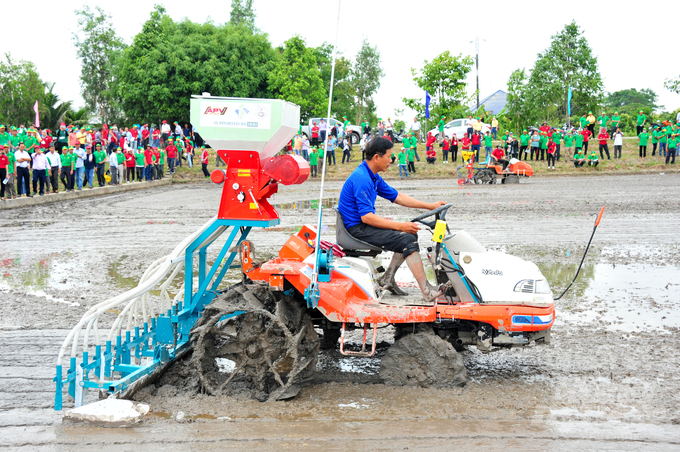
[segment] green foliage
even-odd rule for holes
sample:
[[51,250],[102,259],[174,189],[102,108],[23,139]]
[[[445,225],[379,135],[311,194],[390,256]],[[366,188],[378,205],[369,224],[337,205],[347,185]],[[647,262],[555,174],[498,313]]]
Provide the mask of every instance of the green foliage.
[[230,19],[229,23],[236,26],[243,26],[251,30],[254,30],[254,26],[255,14],[253,8],[253,0],[232,0]]
[[81,92],[85,101],[91,110],[97,112],[105,122],[115,116],[117,105],[113,94],[115,82],[114,75],[114,68],[125,46],[121,39],[117,36],[110,16],[98,6],[93,11],[86,4],[82,9],[77,9],[75,12],[78,19],[79,31],[73,34],[73,38],[77,51],[77,55],[81,62]]
[[245,27],[227,24],[218,26],[211,23],[199,24],[186,20],[176,23],[166,14],[164,8],[157,5],[140,32],[135,37],[132,44],[124,51],[116,70],[118,80],[117,91],[127,117],[140,122],[156,122],[163,119],[182,122],[189,121],[189,104],[191,95],[209,92],[215,96],[254,97],[271,97],[267,84],[267,76],[274,64],[276,56],[266,35],[252,32]]
[[[522,96],[517,102],[528,104],[521,109],[515,104],[510,110],[514,116],[521,110],[529,115],[525,116],[520,113],[520,119],[524,125],[530,125],[537,121],[556,119],[558,123],[563,121],[567,113],[567,102],[568,88],[572,87],[571,112],[596,111],[601,103],[603,88],[602,80],[598,67],[597,58],[593,54],[579,26],[573,21],[552,38],[550,47],[544,52],[539,54],[525,87],[516,92],[521,92]],[[517,80],[512,81],[516,86]]]
[[672,78],[665,81],[664,86],[669,90],[676,93],[680,93],[680,77],[676,78]]
[[365,38],[358,53],[352,71],[352,78],[356,96],[356,107],[354,121],[355,124],[359,124],[365,116],[374,125],[376,121],[375,110],[375,104],[372,97],[380,87],[380,79],[384,76],[384,72],[381,66],[381,58],[379,50],[375,47],[371,47]]
[[656,104],[658,96],[652,89],[642,89],[638,91],[634,88],[632,88],[608,94],[605,98],[604,105],[609,108],[620,109],[629,105],[636,104],[653,109],[661,107]]
[[[336,56],[332,109],[332,115],[340,120],[344,115],[351,120],[355,118],[355,90],[352,82],[351,61],[343,56]],[[312,49],[316,58],[324,88],[326,92],[326,100],[329,94],[332,65],[331,66],[333,47],[325,42],[322,46]]]
[[[443,115],[447,117],[461,117],[460,115],[466,113],[468,109],[464,104],[466,100],[466,76],[471,71],[474,60],[469,56],[462,57],[462,54],[455,56],[451,55],[449,51],[445,51],[430,62],[425,61],[422,70],[411,69],[413,79],[417,86],[431,95],[430,111],[431,118],[438,118]],[[417,112],[419,116],[423,116],[425,112],[425,97],[424,92],[422,97],[418,99],[410,98],[402,98],[405,105]]]
[[[8,52],[4,61],[0,61],[0,123],[17,125],[21,124],[32,125],[35,121],[35,113],[32,109],[37,99],[42,106],[44,96],[44,86],[33,63],[26,60],[14,61]],[[44,111],[40,114],[44,115]]]
[[300,117],[304,121],[313,116],[322,116],[326,114],[324,106],[327,101],[326,93],[320,73],[315,53],[312,49],[306,47],[305,42],[302,38],[296,35],[285,42],[281,52],[281,56],[275,64],[268,77],[269,87],[277,98],[286,100],[300,106]]
[[76,110],[69,109],[65,114],[64,118],[64,122],[68,125],[72,125],[81,126],[88,124],[88,121],[91,115],[90,111],[87,107],[83,107],[82,109]]
[[43,127],[51,129],[53,131],[58,129],[60,124],[64,119],[71,108],[72,101],[61,102],[59,96],[53,92],[55,83],[45,83],[45,89],[43,105],[44,107],[44,119],[41,117],[41,124]]
[[527,126],[536,122],[539,117],[538,112],[530,102],[531,98],[529,91],[528,78],[525,69],[516,69],[510,76],[508,82],[508,94],[506,106],[507,113],[506,118],[510,123],[506,125],[507,129],[517,134]]

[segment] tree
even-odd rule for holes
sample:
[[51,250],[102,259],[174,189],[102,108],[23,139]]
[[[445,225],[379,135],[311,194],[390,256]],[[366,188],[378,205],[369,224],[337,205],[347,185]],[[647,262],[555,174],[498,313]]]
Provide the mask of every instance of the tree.
[[116,90],[127,116],[141,122],[154,122],[162,120],[188,122],[191,95],[208,92],[215,96],[263,98],[272,96],[267,84],[268,75],[277,57],[266,35],[252,32],[244,27],[229,24],[217,26],[212,23],[197,24],[186,19],[176,24],[166,13],[163,7],[157,5],[143,26],[142,31],[134,37],[133,42],[123,53],[116,68],[117,85]]
[[[367,116],[367,113],[374,113],[375,109],[375,105],[372,97],[380,86],[380,80],[384,73],[381,67],[380,57],[380,53],[376,47],[371,47],[365,38],[358,53],[351,74],[356,95],[356,104],[355,123],[359,123],[363,117]],[[370,118],[372,122],[374,118]]]
[[652,108],[653,109],[664,107],[656,104],[658,96],[652,89],[642,89],[639,91],[633,88],[606,94],[604,105],[610,108],[622,108],[631,105],[640,105]]
[[43,120],[44,124],[44,127],[56,130],[59,128],[59,124],[63,121],[66,115],[71,108],[72,101],[61,102],[59,96],[53,92],[54,87],[56,83],[45,83],[45,87],[44,100],[43,104],[45,109],[44,113],[45,115]]
[[124,43],[116,34],[111,20],[111,16],[98,6],[92,11],[86,4],[83,8],[75,11],[78,18],[79,32],[73,34],[73,38],[81,64],[81,92],[85,101],[91,110],[99,114],[105,122],[117,115],[116,104],[113,94],[115,81],[114,76],[114,71],[117,61],[125,47]]
[[69,109],[65,114],[64,118],[64,122],[70,125],[81,126],[88,124],[91,114],[88,107],[84,107],[78,110]]
[[431,95],[430,109],[431,117],[438,118],[443,115],[449,117],[460,115],[460,106],[467,110],[463,103],[466,98],[466,76],[471,71],[474,60],[469,56],[462,57],[462,54],[455,56],[451,55],[449,51],[445,51],[430,62],[424,61],[423,68],[419,71],[411,67],[414,82],[423,91],[423,95],[420,99],[402,98],[405,105],[414,110],[421,116],[425,114],[425,90]]
[[669,90],[675,93],[680,93],[680,77],[676,78],[672,78],[665,81],[664,86]]
[[544,53],[539,53],[528,82],[528,94],[532,96],[531,103],[538,112],[540,117],[548,121],[552,118],[567,116],[567,99],[569,86],[572,90],[571,111],[595,111],[602,101],[603,85],[601,76],[599,72],[597,58],[592,53],[587,41],[578,25],[573,21],[564,27],[562,31],[552,37],[550,46]]
[[521,128],[528,124],[532,124],[538,118],[535,107],[530,103],[531,97],[528,91],[528,78],[524,68],[513,71],[508,81],[508,93],[506,107],[508,120],[511,121],[512,130],[518,135]]
[[[352,74],[352,64],[350,60],[341,55],[336,57],[334,80],[332,108],[332,115],[339,119],[345,116],[351,119],[355,119],[356,113],[355,97],[356,93],[353,85]],[[332,59],[333,47],[325,42],[322,46],[312,49],[316,58],[327,99],[330,91],[330,83],[332,67],[331,63]]]
[[284,47],[280,51],[281,56],[275,64],[268,78],[270,88],[276,97],[300,105],[300,117],[305,120],[313,116],[323,116],[326,112],[325,106],[327,99],[320,73],[315,53],[312,49],[306,47],[305,42],[301,37],[297,35],[284,42]]
[[0,123],[17,125],[21,124],[32,125],[35,121],[35,113],[33,109],[36,100],[42,105],[44,97],[44,86],[33,63],[26,60],[14,61],[8,52],[5,56],[6,61],[0,61]]
[[255,14],[252,6],[253,4],[253,0],[232,0],[230,20],[229,23],[236,26],[242,25],[251,30],[254,30],[254,26]]

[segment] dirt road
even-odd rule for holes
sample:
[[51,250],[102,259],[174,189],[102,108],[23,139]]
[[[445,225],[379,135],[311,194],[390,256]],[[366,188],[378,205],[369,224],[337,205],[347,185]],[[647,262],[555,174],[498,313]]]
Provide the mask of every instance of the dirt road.
[[[143,270],[215,214],[221,190],[213,185],[175,186],[3,212],[0,221],[0,427],[1,450],[156,450],[160,447],[179,450],[278,449],[442,450],[499,447],[528,450],[676,450],[680,448],[679,371],[680,287],[679,277],[680,174],[530,179],[516,186],[474,186],[459,188],[456,181],[409,181],[395,187],[419,199],[453,201],[457,212],[448,216],[451,227],[468,231],[488,248],[503,250],[538,263],[557,294],[571,281],[601,205],[607,209],[578,284],[558,304],[551,345],[495,351],[484,355],[473,347],[463,353],[470,381],[463,389],[445,390],[385,387],[377,380],[378,361],[341,357],[337,351],[321,355],[319,367],[329,375],[291,401],[270,403],[174,393],[170,388],[144,391],[140,396],[154,412],[138,427],[118,430],[61,424],[61,415],[52,411],[54,366],[60,342],[89,306],[135,285]],[[284,187],[274,198],[283,221],[279,227],[251,233],[258,256],[273,255],[298,225],[315,222],[318,185],[308,183],[302,187]],[[378,213],[397,219],[415,217],[415,213],[379,200]],[[334,215],[329,211],[324,219],[328,239],[334,238]],[[338,197],[341,183],[327,183],[327,198]]]

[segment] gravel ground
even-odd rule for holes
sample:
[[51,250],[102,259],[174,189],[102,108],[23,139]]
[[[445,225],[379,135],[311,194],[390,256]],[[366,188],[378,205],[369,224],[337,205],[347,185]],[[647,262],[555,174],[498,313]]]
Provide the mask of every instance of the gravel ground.
[[[341,357],[336,351],[321,355],[319,365],[329,376],[288,402],[263,403],[226,397],[190,396],[150,389],[142,394],[154,413],[133,429],[117,430],[62,424],[60,414],[52,411],[54,366],[58,349],[66,334],[90,306],[135,285],[147,265],[164,254],[215,214],[221,190],[208,184],[167,187],[3,212],[0,222],[0,296],[4,306],[0,313],[0,448],[7,450],[157,450],[158,446],[196,450],[309,448],[331,450],[359,447],[366,450],[450,450],[453,444],[467,448],[491,446],[543,450],[676,450],[680,447],[678,358],[680,318],[679,248],[677,239],[680,228],[680,174],[534,178],[513,186],[458,186],[455,180],[411,180],[395,187],[419,199],[452,201],[456,208],[447,217],[452,228],[466,230],[488,248],[502,250],[536,262],[548,278],[555,293],[560,293],[573,277],[601,206],[607,208],[578,282],[558,303],[551,344],[482,353],[471,347],[462,354],[470,381],[463,389],[424,389],[384,387],[375,377],[379,362]],[[274,255],[297,225],[315,222],[318,183],[283,188],[274,198],[282,219],[280,226],[250,234],[258,256]],[[413,217],[414,213],[379,200],[378,213],[398,220]],[[342,183],[327,183],[326,198],[338,197]],[[324,217],[329,239],[333,237],[334,214]],[[183,421],[175,420],[180,411],[186,414]],[[390,343],[389,330],[380,338]],[[427,243],[427,233],[422,232],[421,243]]]

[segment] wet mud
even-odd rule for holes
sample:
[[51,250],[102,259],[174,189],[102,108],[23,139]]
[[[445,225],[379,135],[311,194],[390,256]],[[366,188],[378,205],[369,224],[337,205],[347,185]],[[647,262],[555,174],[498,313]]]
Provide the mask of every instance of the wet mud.
[[[677,450],[680,446],[679,314],[680,200],[676,195],[680,174],[530,179],[518,185],[458,187],[456,181],[410,181],[395,188],[425,201],[444,200],[456,206],[447,217],[451,229],[464,229],[490,249],[501,250],[535,262],[545,274],[555,294],[561,293],[573,277],[601,206],[607,207],[578,281],[556,305],[557,313],[551,344],[481,352],[472,346],[460,353],[468,376],[465,387],[444,388],[385,385],[380,375],[380,361],[395,339],[392,327],[379,330],[376,358],[343,357],[335,350],[319,352],[313,384],[305,385],[292,400],[263,402],[233,394],[210,395],[201,390],[187,355],[169,376],[195,386],[191,392],[162,380],[140,391],[135,398],[150,404],[152,412],[141,425],[122,431],[62,424],[60,415],[52,410],[54,366],[61,341],[89,307],[134,285],[148,264],[165,254],[216,213],[221,190],[213,185],[173,186],[3,212],[0,218],[0,377],[0,447],[4,450],[156,450],[160,447],[197,450],[306,448],[331,450],[359,447],[366,450],[450,450],[453,442],[460,448],[499,447],[550,450]],[[260,260],[274,255],[289,236],[303,224],[316,222],[318,183],[282,188],[272,201],[279,206],[281,225],[250,234]],[[395,220],[407,220],[417,214],[380,200],[376,211]],[[323,238],[333,239],[335,218],[329,208],[324,217]],[[338,198],[341,183],[327,183],[328,198]],[[361,342],[360,331],[351,332],[346,341],[356,346]],[[422,231],[419,239],[424,248],[430,238]],[[118,313],[112,312],[101,323],[111,322]],[[232,274],[222,287],[238,281]],[[228,370],[229,362],[215,362]]]

